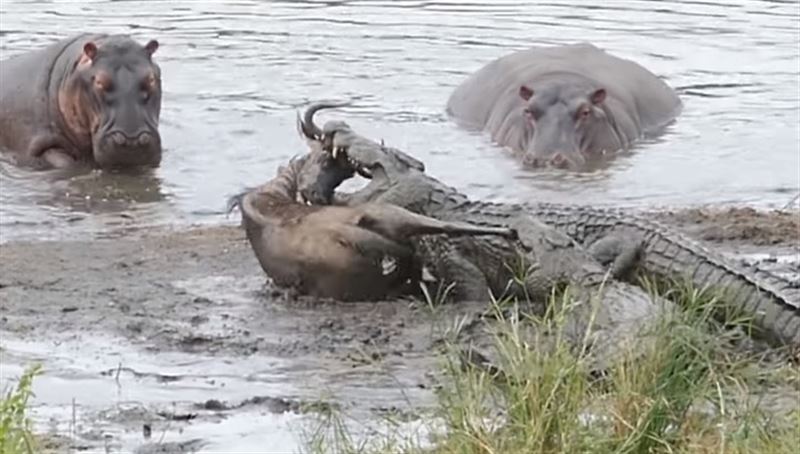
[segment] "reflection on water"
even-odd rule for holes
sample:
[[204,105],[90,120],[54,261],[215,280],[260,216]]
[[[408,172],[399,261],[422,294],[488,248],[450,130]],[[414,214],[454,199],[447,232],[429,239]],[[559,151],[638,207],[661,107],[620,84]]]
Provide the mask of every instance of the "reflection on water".
[[[59,183],[2,168],[2,239],[107,230],[124,214],[126,223],[220,222],[226,197],[244,187],[256,185],[273,174],[278,164],[304,149],[294,127],[295,110],[318,99],[356,99],[356,105],[341,111],[352,125],[367,134],[407,150],[424,160],[431,173],[477,197],[501,200],[547,200],[634,205],[750,202],[780,207],[798,190],[800,98],[798,91],[799,13],[797,3],[752,0],[658,1],[614,1],[604,5],[558,0],[535,4],[519,0],[501,2],[425,1],[396,2],[324,1],[265,2],[255,1],[134,1],[38,2],[1,1],[3,58],[40,46],[65,35],[63,30],[126,32],[143,41],[156,37],[162,44],[156,55],[164,74],[162,133],[166,151],[162,167],[140,188],[128,181],[96,176]],[[678,88],[685,103],[683,114],[661,139],[640,146],[635,152],[594,173],[581,175],[547,171],[525,172],[508,153],[491,144],[485,135],[464,131],[448,120],[443,110],[448,94],[465,76],[495,57],[535,44],[567,43],[587,40],[618,55],[636,60]]]

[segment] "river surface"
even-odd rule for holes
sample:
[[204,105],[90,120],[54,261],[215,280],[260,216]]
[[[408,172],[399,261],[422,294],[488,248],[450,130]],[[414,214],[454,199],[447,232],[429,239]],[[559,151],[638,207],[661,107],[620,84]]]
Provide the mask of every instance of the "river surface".
[[[360,132],[406,150],[424,160],[432,174],[476,197],[507,201],[543,200],[636,206],[747,203],[759,206],[783,206],[797,193],[800,182],[800,7],[797,1],[721,0],[691,1],[613,1],[590,5],[572,1],[525,2],[405,1],[43,1],[0,1],[1,58],[30,50],[77,31],[128,32],[143,42],[154,37],[162,43],[155,56],[163,71],[162,137],[166,149],[162,167],[146,180],[97,173],[73,177],[27,172],[2,164],[0,206],[2,239],[71,237],[131,224],[224,223],[225,197],[273,176],[276,166],[305,149],[295,130],[295,112],[320,99],[354,99],[354,107],[322,117],[344,116]],[[587,40],[617,55],[637,61],[678,89],[685,104],[684,112],[663,137],[643,144],[605,169],[586,174],[523,170],[514,158],[483,135],[458,128],[443,110],[449,94],[466,76],[494,58],[531,45],[568,43]]]

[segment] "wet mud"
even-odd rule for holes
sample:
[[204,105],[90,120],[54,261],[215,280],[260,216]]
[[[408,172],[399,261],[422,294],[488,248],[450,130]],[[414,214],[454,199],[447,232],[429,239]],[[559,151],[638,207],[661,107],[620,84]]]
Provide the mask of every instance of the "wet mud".
[[[42,362],[46,373],[35,380],[33,413],[39,432],[47,436],[49,452],[64,452],[71,447],[92,452],[292,452],[300,448],[317,415],[336,408],[372,421],[392,413],[411,423],[417,411],[432,405],[444,329],[457,317],[482,311],[480,305],[450,305],[434,310],[425,303],[409,299],[371,303],[341,303],[308,299],[273,287],[266,280],[239,226],[227,225],[174,230],[166,228],[132,228],[85,240],[11,242],[0,245],[0,354],[3,383],[19,375],[27,364]],[[746,209],[690,210],[657,213],[653,216],[753,266],[770,267],[797,281],[799,275],[797,213],[762,212]]]
[[653,212],[649,214],[656,219],[704,243],[711,248],[717,249],[746,266],[773,272],[793,281],[800,289],[800,209],[770,210],[757,210],[751,207],[697,207],[684,209]]

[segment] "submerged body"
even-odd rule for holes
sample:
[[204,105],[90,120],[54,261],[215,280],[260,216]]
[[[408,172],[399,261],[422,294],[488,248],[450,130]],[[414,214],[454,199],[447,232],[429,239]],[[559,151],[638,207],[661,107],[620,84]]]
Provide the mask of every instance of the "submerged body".
[[352,175],[352,171],[333,165],[333,159],[328,153],[318,152],[292,160],[288,165],[280,168],[275,178],[257,189],[236,197],[232,204],[241,206],[243,226],[249,242],[263,270],[278,286],[293,289],[304,295],[331,298],[343,301],[381,299],[415,290],[421,270],[408,243],[408,237],[427,234],[470,235],[515,235],[512,230],[505,228],[485,228],[456,223],[449,223],[423,217],[394,206],[373,203],[357,207],[309,206],[298,197],[297,186],[307,179],[323,184],[316,196],[328,198],[342,181]]
[[18,164],[38,168],[69,167],[79,164],[105,168],[154,167],[160,164],[162,151],[160,134],[158,129],[161,103],[161,69],[151,58],[158,48],[158,41],[152,40],[143,46],[126,35],[80,34],[59,41],[42,48],[5,59],[0,65],[0,150],[13,156]]
[[[328,122],[322,140],[356,166],[373,175],[372,181],[360,191],[340,196],[340,203],[354,205],[375,200],[394,204],[440,219],[457,219],[477,224],[513,226],[519,233],[522,247],[517,247],[502,239],[441,239],[434,251],[428,238],[421,242],[423,254],[429,250],[428,260],[441,264],[440,273],[475,295],[485,294],[487,287],[493,291],[503,290],[512,273],[502,266],[517,263],[518,254],[526,255],[536,267],[526,285],[544,282],[549,285],[562,283],[566,280],[590,289],[597,285],[599,275],[607,268],[613,277],[624,278],[637,268],[665,279],[686,279],[697,288],[718,291],[727,307],[752,318],[755,332],[777,343],[800,346],[800,303],[797,292],[787,288],[788,283],[749,272],[694,241],[659,224],[622,211],[579,206],[563,206],[554,204],[520,205],[474,202],[456,190],[427,175],[418,166],[407,164],[413,159],[398,150],[385,147],[355,133],[342,122]],[[646,314],[648,305],[636,290],[615,281],[603,284],[613,295],[605,299],[608,318]],[[543,287],[534,285],[526,289],[533,292]]]
[[637,139],[644,135],[654,133],[672,121],[681,111],[682,103],[673,89],[645,68],[632,61],[616,57],[588,43],[530,48],[501,57],[489,63],[471,75],[454,90],[447,102],[447,111],[460,125],[488,131],[495,142],[521,154],[523,163],[535,167],[548,166],[578,170],[585,168],[588,162],[627,148]]

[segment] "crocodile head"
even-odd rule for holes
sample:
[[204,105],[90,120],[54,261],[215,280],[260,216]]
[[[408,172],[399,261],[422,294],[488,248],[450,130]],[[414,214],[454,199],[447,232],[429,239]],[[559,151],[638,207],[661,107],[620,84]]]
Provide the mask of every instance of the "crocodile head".
[[[339,120],[332,120],[325,123],[321,129],[313,123],[313,116],[316,111],[325,108],[341,106],[343,104],[316,104],[309,107],[302,120],[298,114],[298,129],[307,140],[313,151],[320,149],[330,154],[336,164],[370,180],[369,184],[359,192],[372,193],[378,188],[395,183],[407,177],[412,173],[425,173],[425,167],[423,163],[398,149],[386,146],[381,142],[374,141],[354,132],[346,122]],[[325,204],[326,200],[318,200],[304,188],[300,188],[306,200],[316,204]]]

